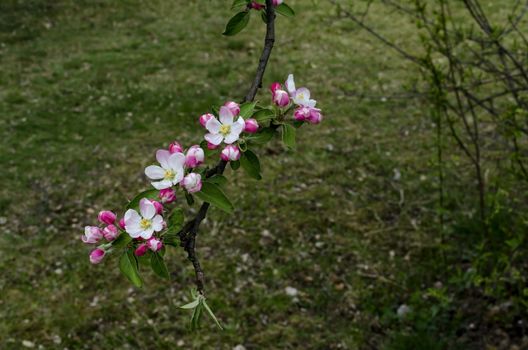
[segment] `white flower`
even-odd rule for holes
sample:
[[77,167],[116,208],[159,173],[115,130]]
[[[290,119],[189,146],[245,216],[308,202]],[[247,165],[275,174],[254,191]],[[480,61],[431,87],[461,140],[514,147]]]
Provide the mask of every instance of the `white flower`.
[[150,179],[162,181],[157,181],[151,183],[156,189],[160,190],[169,188],[179,183],[183,179],[184,173],[184,166],[186,158],[184,154],[179,152],[171,154],[168,150],[158,150],[156,153],[156,158],[162,167],[156,165],[152,165],[145,168],[145,173]]
[[136,238],[140,237],[146,239],[150,239],[154,232],[160,232],[163,228],[163,220],[162,216],[156,213],[156,209],[152,202],[146,198],[141,199],[139,204],[140,214],[132,208],[127,210],[124,217],[125,223],[125,230],[132,238]]
[[209,133],[205,135],[204,139],[214,145],[218,145],[223,142],[227,144],[231,144],[237,141],[241,132],[244,130],[245,124],[244,118],[240,117],[235,121],[233,114],[229,108],[222,106],[219,111],[220,121],[215,118],[208,120],[205,126]]
[[310,99],[310,92],[307,88],[303,87],[296,89],[293,74],[289,74],[289,75],[285,84],[287,89],[291,96],[294,103],[301,106],[307,107],[314,108],[316,104],[316,100]]

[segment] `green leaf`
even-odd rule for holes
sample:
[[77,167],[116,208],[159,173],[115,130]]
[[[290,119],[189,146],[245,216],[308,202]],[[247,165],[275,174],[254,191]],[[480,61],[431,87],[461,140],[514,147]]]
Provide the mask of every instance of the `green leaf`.
[[232,169],[236,171],[240,166],[240,162],[238,160],[236,161],[230,161],[230,165]]
[[194,194],[204,201],[209,203],[226,212],[231,213],[234,209],[233,205],[218,185],[208,182],[203,182],[201,191]]
[[155,189],[151,189],[142,192],[137,195],[130,201],[126,207],[126,210],[131,209],[139,210],[138,209],[140,200],[144,198],[153,199],[158,199],[159,192],[160,191]]
[[154,252],[151,256],[150,262],[151,264],[152,269],[156,274],[162,278],[169,279],[170,279],[170,275],[162,256],[160,255],[156,252]]
[[261,13],[261,18],[264,23],[267,24],[267,14],[265,10],[264,11],[260,11]]
[[231,18],[227,24],[224,33],[223,31],[223,35],[230,36],[236,35],[238,33],[244,29],[247,25],[249,21],[250,17],[250,12],[248,11],[243,11],[238,13]]
[[251,0],[234,0],[231,7],[231,10],[236,10],[244,6],[247,6],[250,1]]
[[222,330],[223,330],[223,328],[218,320],[214,314],[211,309],[208,305],[204,299],[203,301],[203,306],[204,306],[206,310],[213,319],[218,327]]
[[300,128],[304,123],[304,121],[296,120],[293,121],[293,126],[296,128]]
[[203,308],[203,304],[202,303],[203,299],[199,297],[198,301],[199,301],[198,305],[194,308],[191,318],[191,329],[195,330],[199,328],[199,320],[202,313]]
[[132,241],[132,237],[127,233],[125,232],[121,232],[119,236],[111,243],[113,249],[117,249],[116,250],[124,248]]
[[195,300],[189,303],[179,307],[182,309],[193,309],[198,305],[200,301],[199,299],[195,299]]
[[185,197],[188,205],[191,206],[194,204],[194,199],[193,197],[190,193],[186,192],[185,193]]
[[168,218],[167,221],[167,233],[176,233],[182,229],[184,222],[184,214],[182,209],[180,208],[175,208],[171,213]]
[[285,3],[283,3],[281,4],[275,8],[275,11],[280,14],[287,17],[294,17],[295,15],[295,13],[293,9]]
[[205,181],[213,183],[219,186],[224,186],[228,181],[226,177],[222,175],[216,174],[218,175],[213,175],[213,176],[205,180]]
[[247,103],[243,103],[240,107],[240,112],[239,116],[240,116],[245,119],[249,118],[252,114],[257,102],[245,102]]
[[258,157],[250,150],[245,151],[240,159],[240,163],[242,167],[246,172],[248,175],[258,180],[261,180],[262,178],[260,174],[261,171],[260,164]]
[[288,124],[283,124],[282,127],[282,140],[284,144],[288,147],[292,149],[295,148],[295,137],[296,131],[294,127]]
[[252,118],[256,119],[259,122],[263,122],[275,118],[275,114],[272,110],[268,109],[262,109],[253,114]]
[[247,137],[247,141],[253,144],[263,144],[268,142],[272,139],[275,134],[275,129],[271,128],[267,127],[269,128],[264,128],[262,129],[257,133]]
[[119,263],[119,267],[122,273],[137,287],[142,287],[143,283],[138,271],[138,262],[132,251],[128,250],[121,255]]

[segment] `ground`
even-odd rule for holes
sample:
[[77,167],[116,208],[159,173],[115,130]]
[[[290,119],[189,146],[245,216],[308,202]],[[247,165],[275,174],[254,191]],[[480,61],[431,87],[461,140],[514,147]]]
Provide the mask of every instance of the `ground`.
[[[265,26],[255,13],[247,30],[232,39],[221,35],[230,14],[230,1],[78,1],[7,1],[0,4],[0,174],[3,182],[0,192],[0,349],[39,348],[207,348],[230,349],[240,344],[248,349],[281,348],[337,349],[380,348],[391,339],[391,330],[380,326],[388,319],[398,324],[396,310],[408,301],[414,291],[438,287],[440,276],[424,273],[436,259],[427,248],[437,240],[433,210],[436,204],[434,157],[431,135],[434,131],[426,108],[417,100],[401,95],[418,75],[384,47],[345,20],[337,19],[337,10],[326,1],[289,1],[298,14],[294,19],[278,18],[276,43],[258,100],[269,100],[268,85],[294,72],[298,85],[309,87],[325,114],[322,125],[302,127],[298,134],[298,148],[293,152],[275,142],[258,151],[263,167],[263,181],[252,180],[241,172],[227,171],[230,182],[227,192],[236,204],[235,214],[228,216],[214,209],[200,231],[198,249],[206,275],[208,299],[226,329],[222,332],[206,319],[199,333],[188,331],[189,313],[177,307],[188,301],[194,273],[182,250],[169,250],[168,267],[175,274],[170,284],[145,272],[146,287],[136,290],[120,275],[114,258],[94,267],[88,262],[88,248],[79,241],[84,225],[93,224],[100,209],[120,210],[135,193],[150,188],[142,169],[154,161],[154,152],[176,139],[186,146],[199,142],[204,134],[197,117],[226,100],[240,100],[250,86],[262,44]],[[412,23],[384,21],[380,14],[379,26],[399,28],[391,34],[404,40],[415,31]],[[433,332],[422,341],[442,347]]]

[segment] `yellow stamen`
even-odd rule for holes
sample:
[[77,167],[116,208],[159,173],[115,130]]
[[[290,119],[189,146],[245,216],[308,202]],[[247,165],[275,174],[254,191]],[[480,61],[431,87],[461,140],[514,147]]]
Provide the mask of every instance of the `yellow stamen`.
[[152,224],[150,220],[146,219],[143,218],[140,222],[140,225],[141,229],[145,230],[150,228]]
[[230,125],[222,125],[220,128],[219,133],[223,135],[224,137],[226,136],[230,133],[231,127]]
[[175,177],[175,173],[171,170],[165,170],[164,179],[167,180],[171,180]]

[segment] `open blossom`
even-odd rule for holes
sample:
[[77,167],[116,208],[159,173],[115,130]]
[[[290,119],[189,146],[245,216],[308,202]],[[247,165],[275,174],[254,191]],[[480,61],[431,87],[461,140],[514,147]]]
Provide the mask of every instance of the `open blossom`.
[[228,145],[222,150],[221,155],[220,154],[222,160],[227,161],[236,161],[240,159],[241,153],[239,148],[235,145]]
[[133,209],[128,209],[125,214],[125,230],[132,238],[136,238],[140,237],[144,239],[148,239],[152,237],[153,233],[161,231],[163,228],[163,220],[162,216],[156,213],[156,209],[153,203],[148,198],[142,198],[139,203],[140,213]]
[[102,231],[99,227],[91,226],[86,226],[85,228],[84,235],[81,236],[81,240],[85,243],[90,244],[94,244],[100,241],[104,236]]
[[143,243],[138,246],[134,252],[135,255],[138,256],[142,256],[147,252],[148,248],[147,244]]
[[157,237],[153,237],[149,239],[146,244],[151,251],[156,252],[162,249],[163,245],[163,244],[160,239],[156,238]]
[[169,151],[171,154],[178,153],[183,153],[183,148],[180,143],[179,143],[175,141],[169,145]]
[[219,112],[220,121],[215,118],[209,120],[206,124],[206,129],[210,132],[205,135],[205,140],[215,145],[219,145],[222,141],[227,144],[231,144],[237,141],[241,132],[242,132],[245,126],[244,118],[240,117],[234,122],[234,116],[230,109],[222,105]]
[[116,226],[114,225],[108,225],[107,227],[103,229],[103,233],[104,237],[107,241],[112,241],[116,239],[118,237],[119,233],[119,232]]
[[207,122],[211,119],[213,119],[216,117],[213,114],[209,113],[208,113],[201,116],[200,115],[199,121],[202,126],[205,127]]
[[161,189],[160,191],[158,195],[158,196],[162,202],[163,203],[170,203],[176,200],[176,195],[175,191],[171,188]]
[[102,223],[109,225],[114,223],[116,219],[116,215],[113,212],[109,211],[100,211],[98,215],[98,220]]
[[158,150],[156,153],[156,158],[161,166],[152,165],[145,168],[145,173],[148,178],[155,180],[162,180],[151,182],[156,189],[160,190],[169,188],[179,183],[183,179],[184,171],[185,157],[183,153],[175,153],[171,154],[168,150]]
[[200,165],[204,162],[204,157],[205,157],[203,149],[200,146],[196,145],[192,145],[188,150],[186,154],[186,160],[185,165],[190,168],[194,168]]
[[296,89],[293,75],[290,73],[285,84],[288,91],[293,100],[294,103],[300,106],[309,107],[314,108],[316,104],[316,100],[310,99],[310,92],[307,88],[303,87]]
[[189,193],[193,193],[198,192],[201,190],[202,186],[201,175],[196,173],[190,173],[184,178],[181,184]]
[[99,264],[103,259],[106,253],[105,250],[104,250],[100,248],[95,248],[90,254],[89,258],[91,263],[94,264]]
[[238,116],[240,112],[240,107],[238,103],[231,101],[229,101],[224,104],[225,108],[226,107],[232,112],[233,116]]
[[245,121],[245,125],[244,132],[251,133],[255,133],[258,131],[259,127],[258,123],[255,119],[251,118],[246,120]]

